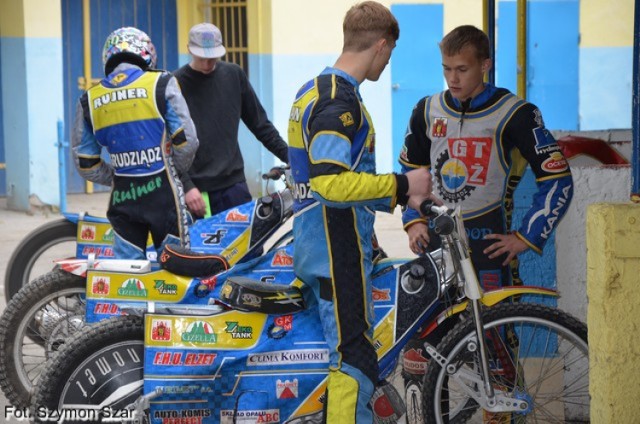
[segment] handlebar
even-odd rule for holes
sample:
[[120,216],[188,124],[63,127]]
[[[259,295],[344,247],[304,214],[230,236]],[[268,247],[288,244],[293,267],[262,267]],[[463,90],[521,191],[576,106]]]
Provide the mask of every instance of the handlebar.
[[429,218],[433,218],[434,226],[434,231],[439,235],[448,235],[452,233],[455,228],[455,222],[450,213],[451,211],[447,206],[436,206],[432,200],[424,200],[420,206],[420,212],[425,216]]
[[286,166],[278,166],[272,168],[266,173],[262,174],[262,179],[265,180],[271,179],[272,180],[277,180],[281,178],[285,173],[285,171],[290,167]]
[[424,215],[428,217],[434,216],[441,215],[448,212],[448,208],[445,206],[439,206],[435,204],[432,200],[424,200],[420,205],[420,212]]

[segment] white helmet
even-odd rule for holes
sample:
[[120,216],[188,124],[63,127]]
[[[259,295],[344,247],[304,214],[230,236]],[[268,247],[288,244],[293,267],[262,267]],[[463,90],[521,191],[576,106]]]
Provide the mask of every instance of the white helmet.
[[115,67],[120,63],[125,62],[132,63],[139,66],[144,69],[156,67],[157,58],[156,49],[148,35],[144,32],[134,27],[122,27],[112,32],[106,39],[103,49],[103,62],[106,76],[112,72]]

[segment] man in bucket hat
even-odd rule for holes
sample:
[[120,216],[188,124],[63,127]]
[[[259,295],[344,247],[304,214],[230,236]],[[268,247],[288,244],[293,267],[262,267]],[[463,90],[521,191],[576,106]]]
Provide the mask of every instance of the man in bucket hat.
[[186,204],[193,214],[200,217],[220,212],[251,200],[244,173],[244,164],[238,141],[238,130],[241,119],[258,140],[282,162],[288,163],[288,146],[268,118],[245,73],[238,65],[220,60],[226,53],[220,29],[211,23],[201,23],[192,27],[189,33],[188,49],[191,55],[190,63],[173,72],[180,85],[195,124],[200,144],[195,160],[187,175],[183,175],[182,180],[186,195]]

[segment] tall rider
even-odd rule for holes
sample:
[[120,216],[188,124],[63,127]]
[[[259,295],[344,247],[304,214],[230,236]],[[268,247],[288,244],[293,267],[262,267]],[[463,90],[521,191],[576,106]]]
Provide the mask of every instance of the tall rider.
[[[75,127],[71,137],[75,164],[82,178],[112,188],[107,215],[115,233],[114,252],[116,258],[144,259],[149,231],[157,252],[167,243],[179,243],[188,248],[188,218],[182,185],[178,175],[188,171],[198,147],[198,141],[194,125],[176,79],[168,72],[155,70],[157,56],[154,45],[146,33],[134,27],[124,27],[116,30],[107,37],[103,50],[103,63],[106,77],[81,96],[76,111]],[[101,156],[103,148],[108,152],[111,161],[105,161]]]

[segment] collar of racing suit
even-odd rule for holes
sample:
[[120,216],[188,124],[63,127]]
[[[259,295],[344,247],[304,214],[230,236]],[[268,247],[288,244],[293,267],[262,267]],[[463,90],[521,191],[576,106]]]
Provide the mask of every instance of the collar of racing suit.
[[457,110],[463,110],[467,111],[476,109],[482,106],[494,95],[497,90],[495,86],[489,83],[485,83],[485,87],[483,91],[473,98],[471,99],[470,104],[466,105],[466,107],[463,107],[463,102],[455,98],[449,94],[450,99]]

